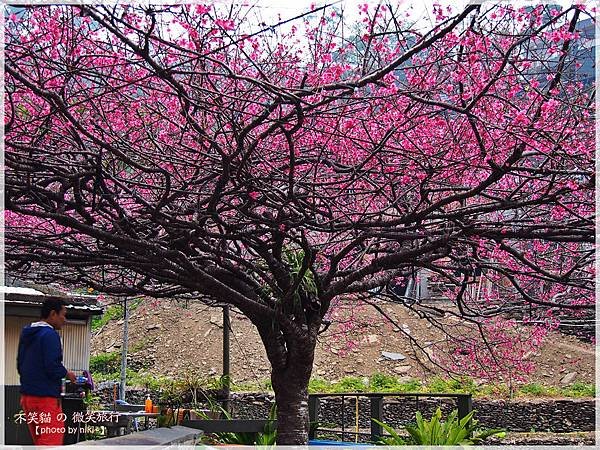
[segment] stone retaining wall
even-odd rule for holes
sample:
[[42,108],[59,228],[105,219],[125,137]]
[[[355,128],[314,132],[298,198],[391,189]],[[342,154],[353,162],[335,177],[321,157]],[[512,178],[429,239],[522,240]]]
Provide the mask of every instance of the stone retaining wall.
[[[473,399],[473,408],[477,411],[475,417],[484,428],[503,428],[509,431],[520,432],[538,431],[560,433],[595,430],[595,401],[590,399],[557,399],[499,400]],[[439,405],[445,415],[457,406],[455,401],[450,399],[420,398],[417,405],[415,398],[399,399],[388,399],[384,401],[383,421],[394,427],[399,427],[413,421],[418,408],[425,417],[429,417]],[[263,419],[267,417],[274,398],[272,394],[258,393],[233,393],[231,400],[234,417],[242,419]],[[320,400],[319,423],[341,426],[342,420],[342,403],[340,398],[332,397]],[[355,427],[355,399],[347,397],[344,402],[343,414],[345,427]],[[371,428],[369,400],[363,397],[359,402],[359,427],[364,428]],[[147,390],[127,390],[127,401],[136,404],[143,404]],[[96,390],[96,395],[100,395],[104,402],[110,403],[112,396],[112,388]]]
[[[595,401],[588,399],[535,399],[506,401],[502,400],[473,399],[473,408],[477,411],[475,417],[484,428],[504,428],[509,431],[520,432],[539,431],[559,433],[578,431],[595,431]],[[267,394],[234,394],[232,402],[237,418],[263,418],[267,416],[273,397]],[[385,422],[397,428],[413,421],[417,410],[417,402],[414,398],[397,401],[385,400],[383,418]],[[319,422],[341,425],[342,408],[340,398],[321,399]],[[429,399],[419,399],[418,409],[427,418],[439,405],[445,415],[457,406],[451,399]],[[369,400],[365,398],[359,400],[359,428],[370,428],[370,413]],[[349,427],[355,426],[355,399],[346,397],[344,404],[344,426]]]

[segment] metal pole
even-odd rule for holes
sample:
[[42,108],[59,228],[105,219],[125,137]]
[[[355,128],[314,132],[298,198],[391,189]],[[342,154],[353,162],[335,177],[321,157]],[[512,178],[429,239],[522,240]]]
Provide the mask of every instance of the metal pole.
[[230,387],[230,324],[229,307],[224,305],[223,310],[223,378],[222,376],[223,384],[223,390],[225,395],[225,399],[223,403],[223,409],[229,413]]
[[128,342],[128,315],[127,298],[125,298],[123,303],[124,305],[123,339],[122,349],[121,366],[120,388],[119,391],[119,399],[125,401],[126,381],[127,352]]

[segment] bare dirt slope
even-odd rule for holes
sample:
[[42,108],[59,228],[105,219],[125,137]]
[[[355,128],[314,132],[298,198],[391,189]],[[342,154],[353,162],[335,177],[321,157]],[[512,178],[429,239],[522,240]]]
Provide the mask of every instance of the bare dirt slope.
[[[145,301],[130,314],[128,351],[133,357],[132,367],[146,366],[153,374],[180,375],[189,367],[207,376],[220,374],[222,365],[222,310],[198,304],[185,305],[169,301],[151,302]],[[404,332],[426,344],[440,338],[439,333],[434,328],[401,305],[387,304],[382,307],[401,328],[394,327],[372,308],[361,311],[363,325],[352,332],[352,340],[357,346],[349,350],[340,326],[332,326],[327,333],[327,339],[318,344],[313,375],[332,381],[351,375],[363,377],[378,372],[425,380],[443,371],[434,367],[426,367],[419,363]],[[576,381],[594,383],[595,348],[572,337],[552,332],[541,351],[530,356],[537,368],[529,380],[555,386]],[[237,382],[256,382],[269,379],[269,365],[258,334],[248,319],[232,312],[231,359],[232,377]],[[122,320],[112,320],[92,336],[92,354],[120,350],[122,339]],[[396,362],[382,357],[382,352],[391,352],[403,354],[407,358]]]

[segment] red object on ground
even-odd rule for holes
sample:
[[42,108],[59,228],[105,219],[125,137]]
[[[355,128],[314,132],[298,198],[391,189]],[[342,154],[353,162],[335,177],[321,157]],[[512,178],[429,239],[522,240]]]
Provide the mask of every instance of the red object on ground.
[[59,416],[62,412],[60,398],[52,397],[43,397],[21,394],[21,406],[25,413],[28,423],[29,430],[33,440],[33,445],[63,445],[64,438],[65,422],[60,420]]

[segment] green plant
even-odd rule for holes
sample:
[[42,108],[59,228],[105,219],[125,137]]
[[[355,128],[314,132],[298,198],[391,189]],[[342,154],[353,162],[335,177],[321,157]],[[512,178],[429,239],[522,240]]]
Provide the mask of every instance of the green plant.
[[376,419],[372,418],[372,422],[373,421],[383,427],[383,429],[391,436],[380,437],[376,444],[391,446],[407,445],[407,441],[402,437],[390,426]]
[[479,386],[473,393],[474,396],[479,397],[506,398],[509,396],[508,386],[504,384],[493,383]]
[[94,427],[86,426],[85,429],[85,436],[84,441],[99,440],[106,438],[105,433],[103,427],[93,426]]
[[420,412],[416,412],[416,426],[407,425],[405,428],[416,445],[457,445],[463,443],[467,438],[469,434],[468,422],[472,419],[472,412],[460,420],[458,420],[457,411],[453,411],[445,422],[441,421],[442,414],[439,406],[430,420],[424,420]]
[[[121,358],[121,354],[118,352],[110,352],[96,355],[90,357],[89,367],[91,372],[95,374],[97,373],[104,374],[110,374],[118,372],[120,368]],[[96,379],[95,375],[93,379]]]
[[[492,436],[505,437],[505,430],[493,429],[486,430],[478,428],[477,421],[473,419],[475,411],[471,411],[468,415],[459,420],[457,410],[453,410],[448,417],[446,421],[442,421],[442,413],[440,408],[438,407],[430,420],[425,420],[420,412],[416,412],[416,424],[404,427],[410,436],[408,443],[416,445],[467,445],[480,444],[486,439]],[[391,436],[380,439],[379,443],[386,445],[404,445],[407,441],[388,425],[375,419],[371,419],[383,427]]]
[[262,433],[257,433],[255,441],[255,445],[267,446],[271,446],[275,444],[277,435],[276,424],[275,426],[276,420],[277,412],[275,403],[273,403],[270,410],[267,424],[266,424]]
[[[295,283],[304,269],[305,252],[301,249],[298,249],[287,247],[283,248],[283,260],[287,263],[291,270]],[[305,293],[314,295],[317,293],[317,289],[314,274],[308,265],[304,271],[300,286]]]
[[333,385],[334,392],[364,392],[367,387],[364,382],[362,378],[350,376],[349,377],[345,377]]

